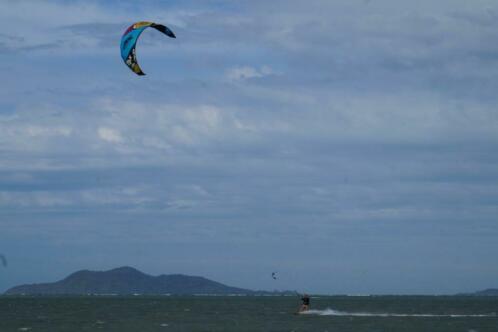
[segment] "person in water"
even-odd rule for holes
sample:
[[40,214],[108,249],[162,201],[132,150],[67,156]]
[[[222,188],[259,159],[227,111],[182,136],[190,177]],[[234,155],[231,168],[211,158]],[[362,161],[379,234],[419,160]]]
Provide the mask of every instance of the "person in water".
[[302,303],[300,308],[299,311],[300,312],[304,312],[309,310],[310,306],[310,298],[308,294],[303,294],[303,296],[301,298]]

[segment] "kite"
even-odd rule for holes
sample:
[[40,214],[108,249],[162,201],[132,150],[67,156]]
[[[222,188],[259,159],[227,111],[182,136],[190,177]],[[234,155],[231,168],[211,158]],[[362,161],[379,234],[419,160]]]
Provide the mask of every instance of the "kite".
[[278,280],[277,279],[276,273],[277,274],[276,272],[272,272],[272,277],[274,280]]
[[136,56],[136,44],[138,39],[141,34],[145,29],[150,27],[154,28],[159,31],[172,38],[176,38],[175,34],[167,27],[163,25],[151,22],[143,21],[135,23],[128,28],[124,33],[121,39],[120,49],[121,51],[121,56],[126,65],[134,72],[138,75],[142,76],[146,74],[141,70],[138,64]]

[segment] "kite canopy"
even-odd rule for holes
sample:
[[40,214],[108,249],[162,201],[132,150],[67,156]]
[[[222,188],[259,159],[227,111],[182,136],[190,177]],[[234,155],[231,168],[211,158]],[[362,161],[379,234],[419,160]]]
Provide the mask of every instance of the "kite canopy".
[[172,38],[177,38],[174,34],[170,29],[163,25],[158,24],[151,22],[144,21],[135,23],[128,28],[123,35],[121,39],[120,49],[121,51],[121,56],[126,65],[134,72],[138,75],[146,75],[141,69],[138,64],[136,56],[136,44],[139,37],[144,30],[149,27],[155,28],[157,30]]

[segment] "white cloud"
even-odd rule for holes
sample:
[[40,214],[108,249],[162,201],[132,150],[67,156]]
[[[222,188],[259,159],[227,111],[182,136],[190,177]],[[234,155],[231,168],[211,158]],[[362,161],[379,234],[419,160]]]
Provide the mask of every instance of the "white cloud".
[[65,194],[54,193],[49,191],[25,192],[18,192],[0,191],[0,206],[7,208],[22,208],[26,209],[43,207],[43,208],[68,206],[75,202]]
[[253,78],[260,78],[271,75],[276,73],[268,66],[263,66],[259,69],[248,66],[241,66],[228,69],[225,74],[225,78],[229,81],[241,81]]
[[113,143],[119,143],[123,142],[123,138],[118,130],[106,127],[101,127],[99,128],[98,129],[98,134],[101,139],[108,142]]
[[64,137],[70,136],[73,130],[69,127],[60,126],[58,127],[47,127],[36,125],[28,125],[25,129],[26,132],[29,136],[34,137],[60,136],[66,136]]

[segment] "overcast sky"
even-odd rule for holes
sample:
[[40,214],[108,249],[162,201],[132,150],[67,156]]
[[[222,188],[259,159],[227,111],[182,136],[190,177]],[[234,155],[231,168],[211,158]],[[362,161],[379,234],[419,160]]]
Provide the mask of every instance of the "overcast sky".
[[[329,294],[400,293],[406,294],[463,292],[498,286],[498,2],[482,0],[401,1],[397,0],[155,1],[72,1],[4,0],[0,2],[0,72],[0,253],[8,259],[8,267],[0,266],[0,291],[21,283],[55,281],[79,269],[104,270],[128,264],[152,275],[175,273],[201,275],[230,285],[254,289],[286,289]],[[173,40],[150,28],[144,32],[137,46],[138,61],[147,76],[138,77],[125,66],[118,51],[121,35],[131,23],[144,20],[166,24],[178,37]],[[272,280],[271,272],[278,271],[279,280]]]

